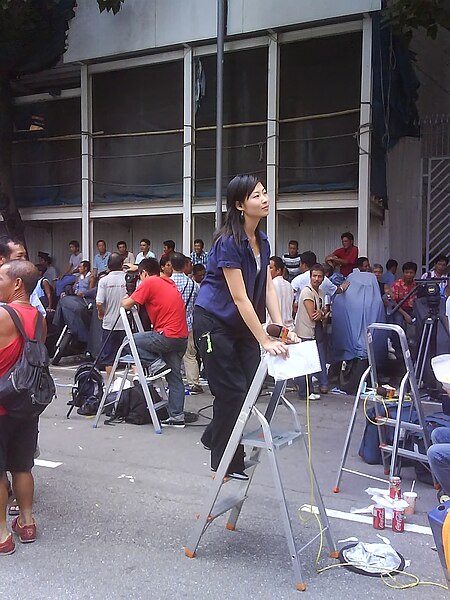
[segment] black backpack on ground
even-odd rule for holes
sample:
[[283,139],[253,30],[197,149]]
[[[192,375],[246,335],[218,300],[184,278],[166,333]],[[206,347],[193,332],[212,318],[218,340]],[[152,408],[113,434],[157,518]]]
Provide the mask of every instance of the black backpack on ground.
[[99,404],[103,394],[104,384],[102,375],[100,371],[90,363],[81,364],[75,374],[72,390],[72,399],[68,404],[78,407],[77,413],[86,416],[91,416],[96,414]]
[[10,417],[21,419],[31,419],[39,416],[52,400],[56,392],[55,384],[49,370],[49,357],[45,343],[41,341],[43,325],[43,316],[38,311],[34,338],[31,339],[27,336],[20,318],[16,312],[11,306],[5,304],[0,307],[8,312],[18,331],[24,340],[24,347],[20,357],[12,368],[0,378],[0,394],[1,404],[6,410]]
[[[123,390],[117,407],[115,409],[113,404],[107,407],[106,414],[110,417],[108,422],[117,421],[124,421],[131,424],[140,425],[153,423],[152,421],[141,385],[138,382],[130,388]],[[153,386],[149,384],[149,390],[154,404],[161,401],[159,394]],[[170,417],[165,406],[158,410],[158,418],[162,420]],[[106,402],[113,402],[115,397],[117,396],[117,392],[113,392],[107,396]]]

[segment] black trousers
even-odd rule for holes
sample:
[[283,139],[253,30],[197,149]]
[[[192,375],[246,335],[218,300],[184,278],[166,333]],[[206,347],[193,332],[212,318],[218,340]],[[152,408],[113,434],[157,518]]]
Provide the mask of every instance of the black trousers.
[[[213,409],[213,419],[206,429],[201,439],[205,446],[211,449],[211,469],[217,469],[260,361],[260,348],[258,343],[247,327],[243,326],[239,332],[227,328],[225,324],[210,313],[199,307],[195,307],[193,325],[194,339],[204,363],[207,377],[211,392],[214,396]],[[244,448],[240,444],[229,466],[228,472],[242,471],[244,467]]]

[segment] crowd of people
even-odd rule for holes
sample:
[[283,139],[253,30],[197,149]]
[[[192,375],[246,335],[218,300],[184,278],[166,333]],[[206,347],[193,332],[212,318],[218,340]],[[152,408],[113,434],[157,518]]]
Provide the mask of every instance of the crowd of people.
[[[368,258],[360,255],[351,232],[343,232],[340,245],[320,263],[312,250],[300,252],[298,241],[291,240],[283,257],[271,255],[268,238],[259,228],[260,222],[269,212],[269,199],[262,183],[253,175],[236,176],[228,185],[225,224],[215,235],[208,254],[201,239],[195,239],[190,257],[176,251],[174,240],[164,240],[161,257],[156,260],[149,238],[141,239],[136,257],[123,240],[117,242],[115,251],[109,251],[104,240],[97,240],[97,251],[92,263],[82,257],[79,241],[69,242],[70,255],[67,268],[58,276],[48,253],[39,252],[37,266],[28,261],[24,244],[5,236],[0,239],[0,301],[10,304],[18,313],[29,336],[33,337],[37,311],[46,316],[54,327],[66,326],[75,332],[80,342],[87,342],[94,317],[101,329],[101,348],[98,360],[108,374],[125,337],[119,309],[136,306],[144,310],[151,325],[146,331],[133,334],[137,350],[151,377],[165,376],[168,386],[168,417],[161,421],[162,426],[180,428],[185,426],[185,387],[182,376],[183,363],[188,388],[193,393],[203,392],[198,365],[203,364],[210,389],[214,397],[213,419],[202,435],[202,443],[211,453],[211,470],[216,471],[260,360],[261,348],[273,355],[288,356],[288,347],[284,341],[268,336],[265,325],[272,322],[287,327],[289,343],[316,340],[320,365],[317,394],[310,376],[296,379],[300,399],[316,400],[328,392],[328,366],[333,360],[327,340],[327,332],[336,299],[363,284],[372,290],[359,301],[382,305],[387,318],[405,329],[416,321],[415,311],[417,264],[405,262],[400,278],[396,276],[399,263],[390,258],[385,271],[379,262],[371,266]],[[11,527],[23,543],[36,540],[36,524],[32,515],[33,481],[31,470],[37,443],[38,418],[17,429],[0,404],[0,555],[14,552],[14,540],[5,523],[9,489],[5,472],[11,471],[18,514]],[[4,376],[21,355],[23,343],[7,313],[0,310],[0,376]],[[450,319],[450,284],[448,280],[448,258],[443,255],[437,257],[431,270],[421,276],[427,280],[438,280],[439,303],[446,304],[446,316]],[[227,477],[246,481],[243,446],[239,446],[227,469]],[[137,272],[136,285],[129,289],[127,274]],[[445,324],[448,337],[448,319]]]

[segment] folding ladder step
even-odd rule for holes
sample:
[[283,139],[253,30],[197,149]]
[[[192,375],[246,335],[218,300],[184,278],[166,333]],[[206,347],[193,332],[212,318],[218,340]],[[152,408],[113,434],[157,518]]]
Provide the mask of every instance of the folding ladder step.
[[[413,423],[409,423],[401,420],[401,429],[404,429],[412,431],[422,432],[423,430],[420,424]],[[381,416],[377,416],[376,419],[377,423],[384,424],[390,426],[396,426],[396,419]]]
[[230,495],[223,498],[217,501],[214,505],[210,513],[207,518],[208,522],[210,522],[219,516],[227,512],[247,499],[247,487],[246,489],[234,495]]
[[[399,447],[397,449],[397,454],[401,456],[422,462],[427,463],[429,462],[426,454],[424,454]],[[394,449],[392,445],[380,445],[380,449],[383,451],[392,453]]]
[[[290,445],[295,441],[300,438],[302,434],[298,431],[275,429],[271,431],[274,448],[279,449]],[[257,430],[244,435],[241,442],[245,445],[262,448],[266,448],[266,443],[262,435],[262,430]]]

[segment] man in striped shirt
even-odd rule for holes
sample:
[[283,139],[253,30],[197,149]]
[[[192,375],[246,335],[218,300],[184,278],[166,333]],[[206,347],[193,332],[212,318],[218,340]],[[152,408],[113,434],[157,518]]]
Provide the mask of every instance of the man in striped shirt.
[[301,260],[301,256],[298,251],[298,241],[294,240],[290,240],[288,244],[288,253],[283,255],[282,259],[285,267],[288,272],[288,281],[291,282],[295,277],[301,273],[300,266]]
[[191,393],[203,393],[203,389],[199,381],[199,368],[196,356],[197,352],[194,342],[192,329],[193,319],[193,311],[199,289],[199,285],[187,276],[184,272],[187,257],[178,252],[174,252],[170,256],[173,272],[171,279],[173,280],[181,295],[186,309],[186,318],[188,330],[188,337],[187,348],[183,358],[187,382]]

